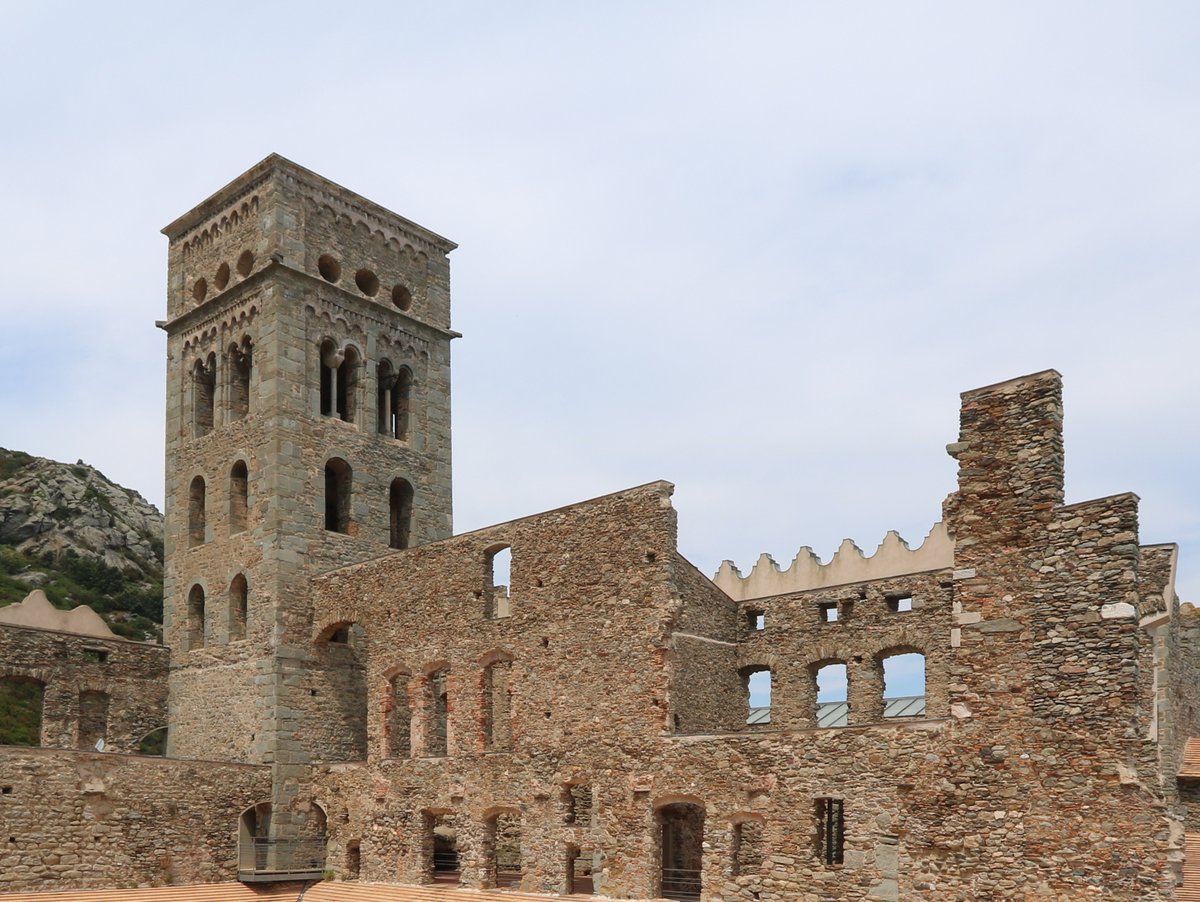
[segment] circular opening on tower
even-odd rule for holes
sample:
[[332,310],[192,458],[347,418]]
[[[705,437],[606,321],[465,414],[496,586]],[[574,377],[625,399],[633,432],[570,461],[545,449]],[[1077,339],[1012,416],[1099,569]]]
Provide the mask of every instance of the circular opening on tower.
[[320,256],[318,260],[318,270],[321,276],[327,281],[331,283],[335,283],[340,279],[341,271],[340,263],[330,255],[326,254]]
[[405,286],[401,284],[396,284],[392,290],[392,300],[394,305],[401,310],[406,311],[410,309],[412,304],[412,295],[409,289]]
[[237,261],[237,271],[241,277],[245,277],[251,272],[254,262],[254,255],[248,250],[242,252]]
[[223,290],[228,284],[230,277],[230,269],[228,263],[222,262],[218,269],[214,279],[215,285],[218,291]]
[[207,282],[203,277],[196,280],[193,286],[192,294],[194,299],[197,303],[201,302],[205,299],[207,292]]
[[378,278],[372,271],[365,269],[361,269],[356,272],[355,279],[356,284],[361,291],[368,296],[374,297],[378,292],[380,284]]

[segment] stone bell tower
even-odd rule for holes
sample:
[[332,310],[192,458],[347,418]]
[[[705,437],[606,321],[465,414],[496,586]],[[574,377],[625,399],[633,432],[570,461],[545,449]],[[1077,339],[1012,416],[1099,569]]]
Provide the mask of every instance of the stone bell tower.
[[165,635],[172,652],[170,684],[170,755],[263,763],[276,767],[276,788],[301,781],[308,762],[366,758],[362,632],[352,624],[313,624],[308,589],[310,575],[451,535],[450,340],[449,259],[453,243],[279,156],[273,154],[166,227],[169,246],[167,333]]

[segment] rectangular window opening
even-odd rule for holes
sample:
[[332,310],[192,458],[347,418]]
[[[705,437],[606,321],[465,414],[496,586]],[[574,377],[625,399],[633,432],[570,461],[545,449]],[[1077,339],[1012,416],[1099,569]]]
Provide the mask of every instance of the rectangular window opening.
[[817,853],[821,860],[828,866],[844,864],[844,809],[843,800],[831,798],[816,799],[817,841]]
[[103,664],[107,663],[109,656],[109,651],[102,649],[85,648],[83,651],[84,660],[90,663],[96,663]]
[[750,632],[758,632],[765,629],[765,624],[766,616],[764,611],[760,609],[751,609],[745,611],[746,623]]
[[827,602],[819,605],[820,618],[822,622],[829,623],[833,623],[838,621],[839,617],[838,607],[836,602]]
[[913,610],[913,598],[911,594],[906,595],[891,596],[886,599],[889,611],[895,613],[908,612]]

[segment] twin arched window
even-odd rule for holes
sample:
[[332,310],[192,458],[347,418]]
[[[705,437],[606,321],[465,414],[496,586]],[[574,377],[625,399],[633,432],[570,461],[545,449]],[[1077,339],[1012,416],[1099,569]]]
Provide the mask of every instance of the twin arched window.
[[409,438],[409,424],[410,406],[413,378],[411,370],[406,367],[394,368],[390,361],[386,360],[381,361],[377,369],[377,420],[379,433],[404,441]]
[[336,417],[344,421],[353,422],[356,414],[355,404],[360,358],[357,350],[351,344],[339,349],[332,340],[326,339],[320,344],[320,413],[324,416]]
[[[332,339],[324,339],[319,346],[320,368],[320,414],[336,418],[353,423],[357,415],[357,393],[362,361],[361,355],[353,345],[338,346]],[[376,400],[377,432],[405,442],[409,439],[413,373],[407,366],[394,366],[389,359],[380,360],[376,370]]]

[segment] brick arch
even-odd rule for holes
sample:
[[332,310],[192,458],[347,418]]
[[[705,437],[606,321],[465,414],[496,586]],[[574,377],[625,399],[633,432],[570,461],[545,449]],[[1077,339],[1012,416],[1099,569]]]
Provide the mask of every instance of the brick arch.
[[481,814],[481,820],[486,821],[501,815],[507,814],[521,817],[521,812],[520,807],[515,804],[498,804],[484,809]]
[[383,671],[382,678],[386,683],[390,683],[398,677],[403,676],[411,677],[413,674],[413,669],[403,663],[398,663],[390,666]]
[[423,664],[420,668],[420,674],[424,677],[428,677],[442,669],[451,670],[451,664],[448,659],[438,658]]
[[515,660],[514,655],[510,652],[502,648],[497,648],[491,650],[479,657],[478,662],[481,666],[486,667],[491,664],[503,661],[512,662]]
[[696,806],[704,810],[707,817],[707,807],[704,801],[698,796],[690,794],[665,794],[654,799],[652,803],[652,809],[656,812],[667,806],[678,804],[686,804]]
[[353,626],[358,623],[358,616],[350,612],[338,612],[322,621],[320,626],[315,629],[313,639],[314,644],[328,641],[331,636],[340,628]]
[[780,668],[780,659],[773,653],[762,654],[764,653],[746,654],[744,649],[739,649],[737,661],[737,668],[739,672],[749,669],[769,670],[776,674]]

